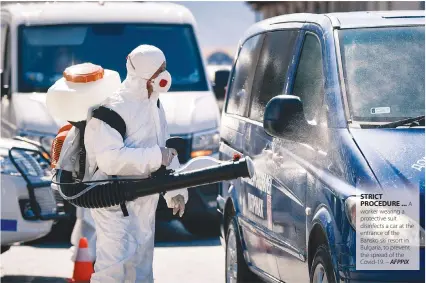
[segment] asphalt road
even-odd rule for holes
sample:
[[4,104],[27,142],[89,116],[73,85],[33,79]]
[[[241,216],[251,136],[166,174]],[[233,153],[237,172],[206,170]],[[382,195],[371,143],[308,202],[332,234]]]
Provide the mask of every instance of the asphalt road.
[[[197,283],[202,282],[209,283],[224,282],[224,250],[218,238],[199,239],[185,231],[178,221],[160,226],[157,230],[158,235],[154,255],[154,277],[156,283],[169,283],[178,282]],[[71,259],[71,253],[67,244],[51,244],[48,243],[34,246],[16,245],[0,256],[1,264],[1,283],[25,283],[29,282],[36,283],[62,283],[72,276],[73,266]]]

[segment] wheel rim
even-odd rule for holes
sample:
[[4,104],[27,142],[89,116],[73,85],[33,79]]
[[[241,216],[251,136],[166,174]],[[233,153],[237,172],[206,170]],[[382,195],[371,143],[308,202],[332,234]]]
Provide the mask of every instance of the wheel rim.
[[313,283],[328,283],[328,281],[327,274],[326,274],[324,266],[320,263],[319,262],[315,269],[313,277]]
[[233,230],[231,230],[228,236],[227,246],[226,259],[226,282],[229,283],[236,283],[237,281],[237,274],[238,266],[237,255],[237,251],[236,238]]

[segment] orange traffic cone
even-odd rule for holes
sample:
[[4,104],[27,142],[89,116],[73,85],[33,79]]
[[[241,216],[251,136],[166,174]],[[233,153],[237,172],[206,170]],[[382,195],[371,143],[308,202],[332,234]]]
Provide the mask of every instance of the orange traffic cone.
[[88,248],[88,239],[84,237],[80,239],[73,274],[73,278],[68,280],[68,282],[73,282],[77,283],[90,282],[91,276],[94,273],[93,264],[91,261],[91,259]]

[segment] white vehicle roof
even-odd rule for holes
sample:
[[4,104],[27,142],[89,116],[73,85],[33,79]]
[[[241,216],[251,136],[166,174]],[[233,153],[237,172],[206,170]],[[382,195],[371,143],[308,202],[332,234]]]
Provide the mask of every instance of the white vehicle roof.
[[174,24],[189,24],[195,26],[195,20],[191,12],[183,6],[171,3],[134,2],[58,2],[48,3],[9,4],[2,7],[2,16],[8,12],[12,24],[17,25],[23,24],[28,25],[48,25],[59,24],[82,23],[104,23],[108,22],[115,23],[151,23]]

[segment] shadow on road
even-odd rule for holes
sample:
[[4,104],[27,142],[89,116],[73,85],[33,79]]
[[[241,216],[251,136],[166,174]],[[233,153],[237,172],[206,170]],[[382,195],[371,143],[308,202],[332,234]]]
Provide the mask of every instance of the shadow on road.
[[68,281],[64,278],[54,277],[32,276],[19,276],[21,275],[12,276],[8,275],[1,278],[1,282],[4,283],[63,283]]
[[45,241],[47,242],[33,244],[31,243],[27,243],[21,244],[19,245],[25,246],[29,246],[39,248],[58,249],[63,249],[70,248],[72,245],[70,243],[60,242],[51,242]]
[[[156,223],[155,240],[155,247],[182,247],[189,246],[187,247],[204,246],[217,246],[221,245],[219,238],[214,235],[207,235],[206,237],[202,237],[194,235],[187,231],[181,222],[177,220],[167,221],[159,221]],[[38,248],[55,249],[59,249],[70,248],[71,244],[69,242],[43,241],[38,242],[32,242],[20,245],[36,247]]]
[[221,245],[220,240],[217,238],[212,238],[210,239],[200,239],[188,241],[184,241],[176,242],[177,241],[171,242],[156,242],[155,247],[198,247],[205,246],[203,247],[210,246],[217,246]]
[[155,236],[156,240],[155,243],[155,247],[169,247],[202,246],[217,246],[221,244],[219,239],[216,237],[200,237],[192,234],[187,231],[181,222],[176,220],[173,220],[168,222],[161,222],[157,223],[156,228]]

